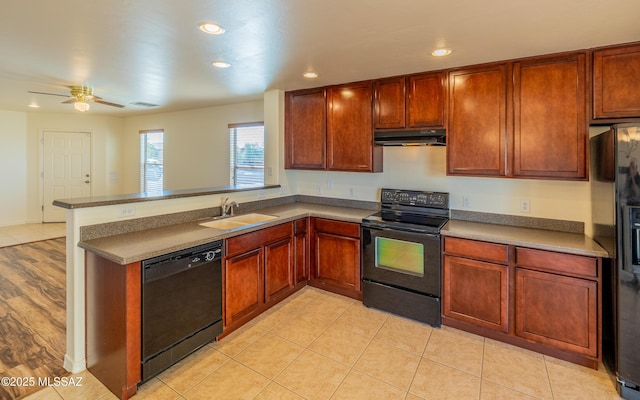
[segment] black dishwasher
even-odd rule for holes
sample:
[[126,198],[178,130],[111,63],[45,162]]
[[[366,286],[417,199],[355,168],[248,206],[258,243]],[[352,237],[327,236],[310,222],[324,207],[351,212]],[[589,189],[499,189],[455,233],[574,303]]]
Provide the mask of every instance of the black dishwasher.
[[222,331],[222,240],[142,261],[142,382],[146,381],[204,345],[214,340]]

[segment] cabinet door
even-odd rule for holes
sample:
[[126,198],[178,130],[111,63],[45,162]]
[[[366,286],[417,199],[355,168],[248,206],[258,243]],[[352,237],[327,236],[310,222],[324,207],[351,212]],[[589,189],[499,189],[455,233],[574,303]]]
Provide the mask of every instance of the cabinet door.
[[324,169],[326,165],[325,157],[326,139],[326,101],[324,88],[286,92],[285,109],[285,169]]
[[292,273],[293,268],[292,261],[293,257],[292,248],[292,240],[290,237],[265,246],[265,301],[269,302],[274,295],[282,291],[286,291],[293,286]]
[[409,99],[408,120],[408,124],[410,128],[433,127],[445,127],[445,95],[444,72],[437,73],[433,73],[410,76],[409,81],[408,95]]
[[309,279],[309,265],[308,242],[308,237],[306,233],[304,234],[299,234],[295,236],[294,241],[295,254],[294,259],[294,283],[297,284],[305,281]]
[[327,126],[327,169],[332,170],[372,172],[380,169],[382,149],[378,146],[374,149],[373,135],[372,90],[371,82],[337,86],[329,88],[327,93],[329,110]]
[[321,232],[316,232],[315,237],[315,263],[314,278],[327,281],[327,283],[358,292],[360,291],[360,240]]
[[508,329],[508,270],[506,266],[457,257],[445,256],[443,266],[443,315],[476,325],[507,333]]
[[263,251],[262,247],[249,252],[226,259],[224,274],[225,326],[229,325],[240,318],[250,314],[258,309],[263,302],[264,296],[264,288],[262,276]]
[[447,174],[454,175],[502,176],[506,174],[506,159],[507,117],[508,67],[505,63],[490,66],[449,72],[449,119],[447,136]]
[[305,218],[306,219],[301,219],[294,222],[294,284],[296,284],[307,281],[309,278],[309,244],[307,224],[309,219]]
[[361,259],[360,250],[361,246],[360,239],[360,224],[317,218],[313,218],[311,224],[313,228],[311,252],[314,256],[311,267],[311,280],[309,284],[361,300],[360,269]]
[[593,54],[593,119],[608,118],[640,117],[640,67],[640,43],[635,45],[596,50]]
[[570,179],[587,179],[587,155],[588,130],[586,114],[586,53],[578,53],[560,57],[550,57],[517,62],[513,66],[514,86],[513,90],[514,112],[513,176]]
[[405,127],[405,77],[397,77],[375,81],[374,106],[374,125],[376,129],[401,129]]
[[516,335],[531,340],[553,346],[557,348],[593,357],[598,357],[597,306],[597,282],[588,280],[516,268]]

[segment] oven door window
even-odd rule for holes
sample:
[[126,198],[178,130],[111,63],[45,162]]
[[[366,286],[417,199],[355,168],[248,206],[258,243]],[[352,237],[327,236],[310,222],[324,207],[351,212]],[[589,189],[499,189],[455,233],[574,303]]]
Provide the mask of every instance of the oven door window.
[[424,245],[419,243],[388,238],[386,237],[375,237],[375,267],[381,268],[421,277],[424,276],[424,268],[425,264],[424,255]]

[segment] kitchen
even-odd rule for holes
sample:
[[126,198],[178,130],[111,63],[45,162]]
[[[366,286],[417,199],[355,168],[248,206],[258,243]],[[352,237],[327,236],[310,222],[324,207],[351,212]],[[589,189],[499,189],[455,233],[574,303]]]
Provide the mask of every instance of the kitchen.
[[[502,214],[520,215],[585,222],[585,229],[589,229],[588,217],[590,213],[589,186],[586,182],[450,177],[446,175],[446,149],[434,147],[418,148],[384,148],[384,173],[367,175],[352,173],[315,172],[283,170],[281,166],[282,149],[276,144],[268,162],[278,172],[272,178],[281,188],[267,189],[261,194],[266,197],[278,197],[284,188],[285,194],[319,195],[328,197],[347,198],[351,195],[358,200],[377,201],[379,187],[425,188],[452,193],[451,208]],[[86,127],[92,117],[100,127],[96,136],[98,147],[103,142],[120,150],[129,165],[121,171],[136,169],[137,136],[122,134],[119,142],[108,135],[101,136],[101,132],[110,131],[132,132],[162,126],[169,132],[169,123],[182,127],[206,124],[208,114],[215,110],[223,114],[231,110],[244,110],[243,121],[264,120],[268,130],[283,132],[281,93],[267,91],[262,102],[256,101],[239,105],[193,111],[174,112],[170,115],[130,117],[123,121],[115,118],[83,116],[83,122],[72,123]],[[63,125],[70,130],[70,123],[57,116],[37,114],[26,116],[8,113],[9,120],[14,119],[15,125],[29,132],[29,141],[37,147],[37,138],[41,130]],[[97,176],[96,188],[122,185],[128,188],[137,186],[132,174],[118,173],[118,167]],[[182,205],[168,205],[165,210],[158,206],[151,211],[142,206],[136,207],[136,218],[179,209]],[[208,207],[219,204],[219,197],[213,196],[202,200],[193,207]],[[260,194],[244,193],[233,197],[240,203],[256,199]],[[181,178],[180,183],[172,183],[172,189],[187,189],[190,181]],[[98,215],[83,215],[86,219],[83,223],[97,223],[102,222]],[[520,212],[522,200],[529,200],[530,210],[529,214]],[[183,154],[175,154],[174,159],[183,158],[188,150],[186,145]],[[110,163],[118,164],[116,160],[106,157]],[[413,177],[406,171],[418,171]],[[282,143],[281,136],[273,143]],[[26,203],[34,201],[31,197]]]

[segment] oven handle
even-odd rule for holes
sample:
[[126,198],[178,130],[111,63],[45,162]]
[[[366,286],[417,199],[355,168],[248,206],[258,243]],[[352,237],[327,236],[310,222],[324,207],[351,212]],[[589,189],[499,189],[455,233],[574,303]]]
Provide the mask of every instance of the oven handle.
[[436,234],[423,232],[418,230],[403,230],[391,228],[382,225],[378,225],[374,223],[361,224],[363,229],[366,229],[382,231],[390,231],[408,234],[418,235],[423,238],[440,239],[440,234]]

